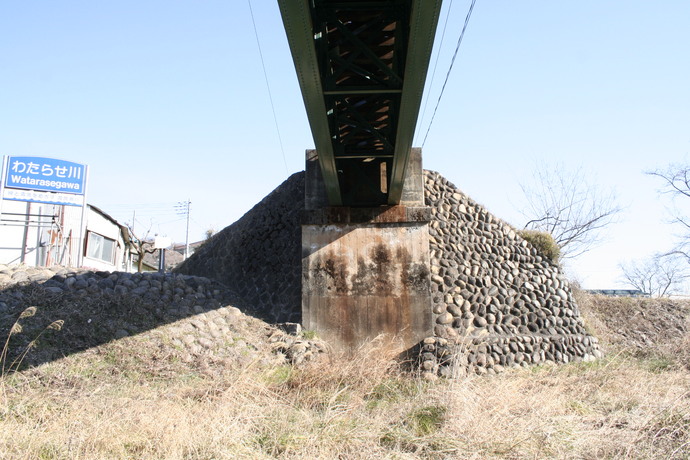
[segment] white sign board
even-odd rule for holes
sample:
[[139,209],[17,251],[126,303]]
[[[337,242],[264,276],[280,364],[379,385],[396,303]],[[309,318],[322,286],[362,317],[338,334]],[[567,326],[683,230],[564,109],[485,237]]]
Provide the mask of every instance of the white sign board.
[[63,160],[40,157],[29,157],[9,156],[4,158],[4,162],[1,198],[9,200],[36,202],[75,206],[84,206],[87,170],[86,165]]
[[165,249],[171,246],[172,244],[172,239],[169,237],[162,237],[156,236],[154,242],[154,248],[157,249]]

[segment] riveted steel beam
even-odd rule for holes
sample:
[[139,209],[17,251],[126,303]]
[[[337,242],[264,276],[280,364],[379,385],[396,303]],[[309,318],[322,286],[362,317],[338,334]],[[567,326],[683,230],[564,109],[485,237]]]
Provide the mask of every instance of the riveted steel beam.
[[279,0],[280,10],[301,88],[303,98],[317,151],[329,201],[331,205],[336,206],[342,205],[342,201],[337,169],[330,137],[329,123],[323,95],[322,83],[314,43],[315,39],[312,25],[310,8],[311,0]]
[[405,174],[411,149],[430,58],[433,47],[434,37],[442,4],[442,0],[413,0],[410,18],[410,38],[407,49],[407,58],[402,95],[398,118],[398,128],[396,136],[395,156],[393,162],[389,189],[388,204],[399,204],[402,194]]
[[278,0],[301,88],[329,199],[330,205],[365,206],[396,204],[400,202],[431,51],[442,0]]

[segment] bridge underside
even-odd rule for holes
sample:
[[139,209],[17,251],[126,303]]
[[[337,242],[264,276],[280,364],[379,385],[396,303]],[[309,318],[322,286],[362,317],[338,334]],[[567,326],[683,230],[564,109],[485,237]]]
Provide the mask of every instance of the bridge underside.
[[280,7],[316,148],[308,153],[305,193],[305,212],[302,219],[302,326],[316,331],[336,348],[354,350],[377,337],[383,337],[397,351],[408,350],[432,333],[429,263],[428,208],[424,207],[421,151],[411,149],[440,7],[442,0],[279,0]]
[[442,0],[394,0],[374,1],[352,0],[278,0],[302,92],[330,206],[375,206],[400,203],[416,123]]

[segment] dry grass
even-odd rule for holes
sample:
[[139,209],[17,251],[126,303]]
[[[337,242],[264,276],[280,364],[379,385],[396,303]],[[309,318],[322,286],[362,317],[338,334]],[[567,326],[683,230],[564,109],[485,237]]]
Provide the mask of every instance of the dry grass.
[[361,351],[355,360],[337,356],[305,367],[277,366],[258,361],[241,366],[227,362],[183,362],[164,352],[148,335],[116,341],[30,370],[5,375],[0,382],[5,394],[0,407],[0,459],[251,459],[274,458],[344,459],[543,458],[690,458],[690,372],[678,362],[661,366],[654,359],[620,352],[597,362],[512,370],[494,377],[474,377],[430,383],[402,372],[389,356],[373,347]]
[[690,375],[682,370],[651,371],[641,362],[615,358],[596,363],[520,370],[489,378],[472,377],[452,382],[429,383],[397,373],[387,362],[371,356],[364,360],[327,362],[302,370],[289,367],[228,369],[212,377],[188,369],[175,378],[154,378],[133,369],[130,374],[85,357],[75,357],[7,378],[3,383],[9,396],[0,413],[0,449],[6,458],[62,458],[66,459],[137,458],[204,459],[225,458],[686,458],[690,453]]

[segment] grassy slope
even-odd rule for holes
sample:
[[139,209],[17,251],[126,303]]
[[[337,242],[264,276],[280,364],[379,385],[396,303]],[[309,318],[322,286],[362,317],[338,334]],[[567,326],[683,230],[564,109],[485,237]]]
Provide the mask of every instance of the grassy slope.
[[[579,301],[588,324],[606,345],[607,357],[597,362],[512,370],[493,377],[469,377],[454,381],[427,382],[400,372],[390,359],[373,350],[363,350],[356,361],[335,357],[298,368],[276,363],[269,353],[255,352],[226,359],[180,353],[168,338],[175,324],[100,346],[33,369],[3,376],[0,381],[0,458],[60,458],[69,459],[132,458],[199,459],[260,458],[690,458],[690,379],[687,322],[688,304],[584,297]],[[245,342],[261,344],[261,332]],[[662,321],[674,331],[655,329]]]

